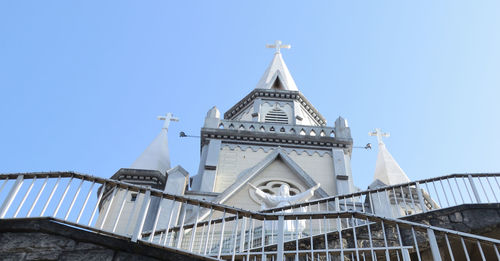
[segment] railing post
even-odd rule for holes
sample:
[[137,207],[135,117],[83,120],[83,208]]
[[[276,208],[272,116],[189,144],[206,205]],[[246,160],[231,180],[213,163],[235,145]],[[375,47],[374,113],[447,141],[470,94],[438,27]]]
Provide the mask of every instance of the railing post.
[[[23,175],[19,175],[16,180],[13,186],[7,196],[4,202],[0,208],[0,218],[4,218],[14,199],[22,184],[24,179],[24,177]],[[4,181],[7,182],[7,181],[8,180]]]
[[420,187],[419,182],[415,182],[416,186],[417,194],[419,199],[419,203],[423,213],[427,212],[426,207],[423,196],[422,191]]
[[277,250],[277,261],[283,261],[284,253],[283,255],[284,249],[284,216],[282,215],[281,214],[278,218],[278,227]]
[[442,260],[440,254],[439,249],[435,235],[433,230],[429,228],[428,227],[427,232],[432,255],[434,261],[440,261]]
[[473,181],[472,176],[473,175],[468,175],[468,179],[473,192],[476,199],[477,203],[481,203],[481,201],[476,187]]
[[147,215],[151,198],[151,192],[148,188],[148,190],[146,190],[142,204],[141,210],[140,210],[137,222],[136,227],[132,235],[131,241],[133,242],[137,242],[137,240],[142,238],[142,231]]

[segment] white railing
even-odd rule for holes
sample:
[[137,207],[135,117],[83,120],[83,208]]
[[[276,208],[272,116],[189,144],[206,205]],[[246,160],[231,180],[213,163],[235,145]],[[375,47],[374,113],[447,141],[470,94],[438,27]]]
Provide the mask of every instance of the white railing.
[[[466,256],[468,260],[487,260],[500,259],[498,251],[499,240],[483,237],[382,216],[365,211],[370,203],[360,200],[365,194],[356,194],[348,197],[312,202],[310,207],[320,204],[318,210],[305,213],[276,212],[272,213],[254,212],[186,197],[167,194],[151,188],[70,172],[30,173],[0,175],[0,218],[51,217],[67,224],[98,232],[128,237],[132,241],[145,241],[160,247],[175,248],[201,255],[234,260],[374,260],[378,259],[395,260],[440,260]],[[475,187],[478,177],[491,179],[491,175],[470,175]],[[418,182],[419,186],[445,180],[441,178]],[[379,191],[387,193],[391,189],[395,195],[395,204],[398,197],[394,186],[384,188]],[[405,194],[405,187],[401,187],[402,195],[413,193],[411,183],[407,183],[409,189]],[[424,199],[427,192],[416,190],[415,195]],[[368,199],[378,190],[367,191]],[[475,201],[482,202],[481,190]],[[347,210],[349,205],[355,206],[354,210]],[[332,204],[336,209],[328,208]]]
[[360,212],[373,214],[375,215],[395,218],[466,204],[491,203],[500,203],[500,184],[498,180],[500,177],[499,173],[480,173],[476,174],[455,174],[405,183],[391,186],[387,186],[343,195],[339,195],[284,207],[267,210],[262,212],[268,213],[279,212],[286,210],[290,212],[302,212],[305,207],[308,212],[337,211],[356,210]]

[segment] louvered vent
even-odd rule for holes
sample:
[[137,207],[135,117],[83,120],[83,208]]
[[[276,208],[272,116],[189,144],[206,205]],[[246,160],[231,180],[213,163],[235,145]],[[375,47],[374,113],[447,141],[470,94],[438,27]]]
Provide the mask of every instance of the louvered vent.
[[288,117],[286,113],[282,110],[278,108],[274,108],[266,114],[265,118],[265,122],[271,123],[275,123],[288,124]]

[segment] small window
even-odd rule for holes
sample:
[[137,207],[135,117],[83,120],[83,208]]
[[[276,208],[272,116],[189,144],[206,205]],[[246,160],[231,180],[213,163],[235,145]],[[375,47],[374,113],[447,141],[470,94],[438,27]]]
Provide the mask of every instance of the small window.
[[137,193],[132,193],[131,196],[131,200],[129,201],[133,202],[136,201],[137,197]]

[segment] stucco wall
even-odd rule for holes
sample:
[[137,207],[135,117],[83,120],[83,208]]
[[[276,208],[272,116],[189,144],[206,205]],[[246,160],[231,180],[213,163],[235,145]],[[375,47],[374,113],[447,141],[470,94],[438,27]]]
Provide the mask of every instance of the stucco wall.
[[[233,149],[223,145],[221,149],[219,161],[217,168],[217,175],[215,188],[215,192],[222,192],[237,180],[238,176],[245,170],[254,166],[264,159],[272,150],[266,152],[261,148],[255,151],[250,148],[243,150],[238,146]],[[330,195],[336,195],[336,190],[335,181],[333,177],[334,174],[332,156],[326,152],[321,156],[318,152],[310,155],[306,152],[300,152],[292,151],[289,155],[305,172],[309,174],[314,181],[321,183],[321,187]],[[285,180],[290,176],[294,176],[291,170],[287,170],[288,175],[282,176]]]

